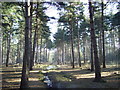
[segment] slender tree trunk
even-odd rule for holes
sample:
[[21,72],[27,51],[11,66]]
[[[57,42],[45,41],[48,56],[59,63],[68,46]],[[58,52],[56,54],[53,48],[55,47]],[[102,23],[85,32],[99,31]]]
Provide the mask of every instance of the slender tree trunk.
[[[118,38],[119,42],[118,53],[118,61],[120,57],[120,26],[118,26]],[[119,60],[118,63],[117,65],[119,65]]]
[[113,49],[115,53],[116,48],[115,47],[115,34],[113,30]]
[[35,63],[38,63],[38,38],[37,40],[37,45],[36,52]]
[[57,62],[58,66],[60,64],[59,55],[59,51],[57,46]]
[[102,36],[101,38],[102,34],[100,30],[100,36],[98,40],[99,45],[98,43],[99,47],[99,53],[100,65],[101,65],[103,61],[102,57],[103,59],[102,50]]
[[84,48],[83,51],[84,61],[84,65],[86,63],[86,59],[85,61],[86,57],[85,50],[85,46],[82,47]]
[[35,50],[37,38],[38,25],[38,1],[37,3],[36,16],[36,24],[34,36],[33,48],[32,55],[30,62],[30,70],[34,69],[32,67],[34,66],[34,62]]
[[[2,51],[2,33],[0,32],[0,65],[2,65],[2,61],[3,61],[3,55],[2,54],[3,54],[3,51]],[[1,30],[0,30],[1,31]],[[0,78],[1,79],[1,78]]]
[[78,43],[77,41],[78,45],[78,61],[79,67],[81,67],[81,63],[80,50],[80,34],[79,36],[80,32],[79,34],[78,24],[78,20],[77,23],[77,33],[78,31],[77,35],[77,39]]
[[2,50],[2,64],[4,61],[4,50],[3,52],[4,48],[3,39],[2,40],[2,48],[1,46]]
[[41,35],[40,42],[40,62],[41,64],[42,56],[41,58],[42,48],[42,37]]
[[[33,13],[33,2],[30,2],[31,8],[30,8],[30,38],[29,38],[29,42],[30,43],[29,46],[30,48],[29,48],[30,50],[29,50],[29,54],[30,54],[30,61],[29,64],[30,64],[30,66],[29,67],[31,66],[31,60],[32,60],[32,53],[34,53],[32,52],[32,17],[33,15],[32,14]],[[29,68],[29,69],[31,69]],[[31,0],[32,1],[32,0]]]
[[29,2],[26,0],[25,5],[25,49],[23,59],[23,61],[22,74],[20,87],[21,89],[24,88],[28,88],[29,87],[28,84],[28,80],[29,70],[28,63],[30,58],[28,57],[30,57],[29,54],[29,40],[30,26],[30,14],[29,16],[30,10],[30,2]]
[[118,28],[118,34],[119,46],[119,51],[120,49],[120,25]]
[[104,36],[104,28],[103,21],[103,17],[104,11],[103,13],[104,9],[104,5],[103,0],[101,0],[102,2],[102,14],[101,18],[102,22],[102,28],[101,26],[102,30],[102,38],[103,46],[102,44],[103,50],[103,68],[106,68],[105,59],[105,46],[104,39],[105,41]]
[[48,54],[47,47],[45,51],[46,52],[45,56],[46,54],[46,63],[48,61],[47,52]]
[[64,55],[65,53],[64,58],[65,61],[64,62],[66,65],[66,61],[67,57],[66,59],[67,53],[67,46],[66,48],[67,45],[65,43],[65,51]]
[[20,43],[20,39],[19,42],[17,44],[17,58],[16,63],[20,63],[20,45],[19,47]]
[[91,0],[89,0],[89,8],[90,18],[90,22],[91,34],[91,38],[92,42],[91,42],[93,46],[94,53],[95,67],[95,77],[94,81],[98,82],[101,81],[101,70],[99,61],[98,57],[97,46],[95,34],[94,27],[94,26],[93,22],[94,24],[93,19],[93,10],[92,12],[93,8],[92,5]]
[[94,67],[93,54],[93,50],[92,39],[91,42],[91,71],[94,71]]
[[62,42],[62,63],[64,66],[64,42]]
[[7,36],[7,54],[6,63],[6,67],[8,67],[9,60],[10,48],[10,41],[11,43],[10,34],[8,38]]
[[48,61],[49,62],[50,50],[48,50],[48,54],[47,56],[48,58],[47,57]]
[[74,22],[70,21],[70,28],[71,36],[70,34],[71,38],[71,44],[72,56],[72,68],[76,67],[74,65],[74,52],[73,39],[73,23]]
[[70,45],[69,51],[70,59],[70,63],[72,67],[72,50]]

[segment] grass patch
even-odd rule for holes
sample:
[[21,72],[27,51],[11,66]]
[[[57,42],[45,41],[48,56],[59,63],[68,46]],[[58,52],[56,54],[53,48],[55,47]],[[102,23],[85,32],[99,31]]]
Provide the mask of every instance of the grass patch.
[[56,74],[55,76],[57,81],[71,81],[70,77],[64,74]]

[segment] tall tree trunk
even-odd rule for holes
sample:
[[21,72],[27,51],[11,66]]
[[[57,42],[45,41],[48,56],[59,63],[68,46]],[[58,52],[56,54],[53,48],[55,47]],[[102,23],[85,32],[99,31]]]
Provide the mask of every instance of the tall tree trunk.
[[119,46],[119,50],[120,48],[120,26],[118,26],[118,34]]
[[36,51],[35,63],[38,63],[38,40],[37,38],[37,43],[36,48],[37,46]]
[[62,42],[62,63],[64,66],[64,42]]
[[70,61],[71,67],[72,65],[72,50],[70,45],[69,49]]
[[[31,66],[31,60],[32,60],[32,16],[34,15],[32,14],[33,13],[33,2],[30,2],[31,8],[30,8],[30,34],[29,34],[30,36],[29,36],[30,38],[29,38],[29,42],[30,44],[29,45],[30,48],[29,48],[29,54],[30,54],[30,62],[29,62],[30,65],[29,67]],[[32,0],[31,0],[32,1]],[[30,69],[30,68],[29,68]]]
[[94,67],[93,54],[93,50],[92,39],[91,42],[91,71],[94,71]]
[[114,53],[116,49],[115,46],[116,42],[115,44],[115,35],[114,31],[112,31],[113,33],[113,47]]
[[119,61],[118,61],[120,58],[120,24],[118,27],[118,48],[117,52],[118,50],[117,55],[117,60],[116,64],[119,65]]
[[36,16],[36,24],[34,36],[33,48],[32,55],[30,62],[30,70],[34,69],[32,67],[34,66],[34,62],[35,50],[37,38],[38,25],[38,1],[37,3]]
[[50,51],[50,50],[48,50],[48,54],[47,57],[49,63]]
[[94,25],[93,22],[94,24],[93,19],[93,10],[92,12],[93,9],[91,0],[89,0],[89,8],[90,18],[90,22],[91,34],[91,38],[92,42],[91,42],[93,46],[94,53],[95,67],[95,77],[94,81],[98,82],[101,81],[101,72],[100,63],[98,57],[97,46],[95,34],[94,27]]
[[[2,48],[2,34],[0,29],[0,65],[2,65],[3,58],[3,54],[2,56],[3,53]],[[0,77],[0,79],[1,79],[1,78]]]
[[64,64],[66,64],[66,61],[67,57],[66,59],[67,53],[67,46],[66,48],[67,45],[65,43],[65,47],[64,56]]
[[102,2],[102,14],[101,18],[102,22],[102,28],[101,26],[102,30],[102,38],[103,46],[102,44],[103,50],[103,68],[106,68],[105,59],[105,46],[104,39],[105,41],[104,36],[104,26],[103,22],[104,18],[103,20],[104,9],[104,5],[103,0],[101,0]]
[[28,80],[29,70],[28,63],[30,58],[28,57],[30,57],[29,54],[29,40],[30,26],[30,14],[29,16],[30,10],[30,2],[26,0],[25,5],[25,49],[23,59],[23,61],[22,74],[20,87],[21,89],[24,88],[28,88],[29,87],[28,84]]
[[20,43],[20,39],[19,42],[17,44],[17,58],[16,63],[20,63],[20,45],[19,47]]
[[100,35],[98,41],[99,51],[99,55],[100,65],[101,65],[103,61],[102,57],[103,59],[103,57],[102,53],[103,55],[102,50],[102,33],[100,29]]
[[74,22],[70,21],[70,28],[71,36],[70,34],[71,38],[71,44],[72,56],[72,68],[76,67],[74,65],[74,52],[73,39],[73,23]]
[[6,63],[6,67],[8,67],[9,61],[10,48],[10,44],[11,40],[10,35],[8,35],[7,40],[7,54]]
[[1,46],[2,50],[2,64],[4,61],[4,52],[3,54],[4,50],[3,52],[4,48],[3,44],[4,46],[3,42],[3,38],[2,40],[2,46],[1,44],[2,48]]
[[85,65],[86,61],[85,59],[86,59],[85,49],[85,45],[82,47],[84,48],[83,51],[84,63]]
[[77,39],[78,43],[77,41],[78,45],[77,44],[78,48],[78,61],[79,67],[81,67],[81,63],[80,50],[80,34],[79,36],[80,32],[79,34],[78,24],[78,20],[77,23],[77,33],[78,31],[77,35]]
[[47,46],[45,52],[46,52],[45,56],[46,55],[46,63],[48,61],[47,58],[48,59],[47,55],[48,51],[47,50]]
[[41,58],[42,48],[42,36],[41,34],[40,43],[40,62],[41,64],[42,56]]

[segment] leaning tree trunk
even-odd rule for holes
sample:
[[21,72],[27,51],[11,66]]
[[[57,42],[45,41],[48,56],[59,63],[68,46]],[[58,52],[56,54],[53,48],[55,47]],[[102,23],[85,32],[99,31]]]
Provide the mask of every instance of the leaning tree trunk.
[[106,68],[105,59],[105,45],[104,41],[105,43],[104,39],[105,41],[104,36],[104,30],[103,19],[103,15],[104,5],[103,0],[101,0],[102,2],[102,17],[101,15],[102,25],[101,27],[102,31],[102,38],[103,46],[102,44],[103,50],[103,68]]
[[30,58],[28,57],[30,57],[29,54],[29,40],[30,26],[30,14],[29,16],[30,10],[30,2],[26,1],[25,4],[25,49],[23,59],[23,61],[22,74],[20,87],[21,89],[24,88],[28,88],[29,87],[28,84],[28,78],[29,70],[28,63]]
[[89,0],[89,8],[90,18],[90,22],[91,34],[91,38],[92,42],[91,42],[93,46],[94,53],[95,67],[95,77],[94,81],[98,82],[101,81],[101,72],[100,63],[98,57],[97,46],[95,34],[93,20],[93,10],[92,12],[93,8],[92,5],[91,0]]
[[7,52],[6,63],[6,67],[8,67],[9,60],[10,48],[10,41],[11,43],[10,35],[7,35],[10,37],[7,37]]

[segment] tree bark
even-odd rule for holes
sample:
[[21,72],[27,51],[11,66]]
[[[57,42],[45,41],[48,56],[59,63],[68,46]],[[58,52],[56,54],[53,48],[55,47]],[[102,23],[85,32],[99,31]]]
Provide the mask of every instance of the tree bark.
[[17,58],[16,63],[20,63],[20,45],[19,47],[20,43],[20,39],[19,42],[17,44]]
[[92,39],[91,42],[91,71],[94,71],[94,65],[93,54],[93,50]]
[[[2,65],[2,62],[3,62],[3,52],[2,49],[4,49],[2,48],[2,33],[0,32],[0,65]],[[1,30],[0,30],[1,31]]]
[[99,53],[100,65],[101,65],[103,61],[102,57],[103,59],[103,57],[102,53],[103,55],[102,50],[102,33],[100,29],[100,35],[98,41],[99,49]]
[[38,25],[38,1],[37,3],[36,16],[36,25],[35,29],[34,38],[33,47],[32,56],[30,60],[30,70],[34,69],[32,67],[34,66],[34,62],[35,50],[37,38]]
[[9,61],[10,48],[10,44],[11,40],[10,35],[8,35],[7,40],[7,52],[6,63],[6,67],[8,67]]
[[30,10],[30,2],[29,2],[26,0],[25,5],[25,49],[23,59],[23,61],[22,74],[20,87],[21,89],[24,88],[28,88],[29,87],[28,84],[28,78],[29,70],[28,63],[30,58],[28,57],[30,57],[29,54],[29,39],[30,25],[30,14],[29,16]]
[[46,63],[48,60],[48,56],[47,58],[48,51],[46,46],[45,50],[46,48],[45,52],[46,58]]
[[[32,19],[33,13],[32,15],[33,11],[33,2],[30,2],[31,7],[30,10],[30,36],[29,41],[30,45],[29,43],[30,51],[29,49],[30,58],[30,62],[29,63],[31,67],[31,65],[32,53]],[[31,0],[31,1],[32,1],[33,0]],[[29,69],[30,69],[30,68],[29,67]]]
[[77,23],[77,33],[78,31],[77,35],[77,39],[78,43],[77,41],[78,45],[78,61],[79,67],[81,67],[81,63],[80,50],[80,34],[79,36],[80,32],[79,34],[78,24],[78,20]]
[[102,38],[103,46],[102,44],[103,50],[103,68],[106,68],[105,59],[105,44],[104,41],[105,43],[104,39],[105,41],[104,36],[104,30],[103,19],[104,21],[103,17],[104,11],[103,13],[104,9],[104,5],[103,0],[101,0],[102,2],[102,14],[101,18],[102,22],[102,28],[101,26],[102,30]]
[[35,63],[38,63],[38,38],[37,40],[37,44],[36,47],[37,45],[36,52]]
[[83,51],[84,61],[84,65],[86,63],[86,59],[85,61],[86,57],[85,50],[85,46],[82,47],[84,48]]
[[89,0],[89,8],[90,18],[90,22],[91,34],[91,38],[92,42],[91,42],[93,46],[94,53],[95,67],[95,77],[94,81],[97,82],[101,81],[101,70],[99,61],[98,57],[97,46],[95,34],[94,27],[94,25],[93,22],[94,24],[93,19],[93,10],[92,12],[93,9],[91,0]]
[[1,46],[2,50],[2,64],[4,61],[4,52],[3,54],[4,50],[3,52],[4,48],[3,44],[4,46],[3,41],[2,39],[2,48]]
[[40,43],[41,43],[40,46],[40,61],[39,61],[41,64],[42,56],[41,58],[42,48],[42,36],[41,34]]
[[73,40],[73,24],[71,20],[70,22],[70,28],[71,36],[70,34],[71,38],[71,44],[72,56],[72,68],[76,67],[74,65],[74,53]]
[[62,42],[62,63],[64,66],[64,42]]

